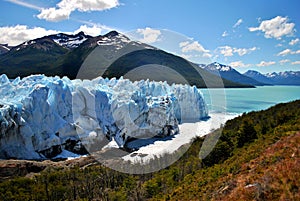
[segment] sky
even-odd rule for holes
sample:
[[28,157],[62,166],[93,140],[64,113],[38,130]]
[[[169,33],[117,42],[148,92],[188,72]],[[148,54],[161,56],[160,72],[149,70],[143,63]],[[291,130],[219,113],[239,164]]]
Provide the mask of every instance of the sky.
[[198,63],[204,63],[217,62],[229,65],[242,73],[250,69],[259,71],[263,73],[287,71],[300,71],[300,16],[299,12],[300,0],[211,0],[207,1],[201,0],[71,0],[0,0],[0,44],[17,45],[25,41],[60,32],[69,33],[76,33],[83,30],[86,34],[95,36],[107,33],[112,30],[116,30],[127,35],[131,38],[163,49],[169,52],[182,56],[191,61]]

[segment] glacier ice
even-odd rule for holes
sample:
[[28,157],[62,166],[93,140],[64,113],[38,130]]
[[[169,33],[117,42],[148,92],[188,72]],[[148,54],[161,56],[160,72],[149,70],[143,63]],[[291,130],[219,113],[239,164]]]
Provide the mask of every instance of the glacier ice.
[[84,154],[99,150],[113,140],[121,147],[126,147],[126,143],[132,140],[140,138],[162,137],[177,134],[179,130],[178,124],[185,122],[198,121],[208,116],[207,108],[200,90],[193,86],[174,84],[170,86],[165,82],[156,82],[145,80],[135,82],[125,79],[105,79],[101,77],[91,80],[71,80],[66,77],[47,77],[43,75],[34,75],[20,79],[9,80],[6,75],[0,75],[0,158],[41,159],[54,157],[61,153],[67,153]]

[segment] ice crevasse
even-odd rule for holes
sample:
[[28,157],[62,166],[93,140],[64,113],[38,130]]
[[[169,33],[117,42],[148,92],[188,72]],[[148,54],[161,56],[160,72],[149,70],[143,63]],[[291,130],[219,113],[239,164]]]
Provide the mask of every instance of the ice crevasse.
[[83,154],[99,150],[114,138],[119,147],[125,147],[128,141],[140,138],[163,137],[179,133],[178,124],[189,121],[198,121],[209,116],[201,91],[193,86],[173,84],[169,86],[166,82],[142,81],[132,82],[126,79],[105,79],[101,77],[91,80],[71,80],[66,77],[49,77],[42,75],[34,75],[19,79],[9,80],[6,75],[0,75],[0,158],[38,159],[53,158],[64,150],[78,154]]

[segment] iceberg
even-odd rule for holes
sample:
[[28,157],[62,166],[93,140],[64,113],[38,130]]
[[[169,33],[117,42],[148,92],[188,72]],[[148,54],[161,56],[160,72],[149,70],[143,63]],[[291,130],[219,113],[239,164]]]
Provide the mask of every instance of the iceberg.
[[118,79],[114,78],[110,79],[99,77],[92,80],[71,80],[66,77],[49,77],[42,75],[34,75],[19,79],[9,80],[6,75],[0,75],[0,158],[37,159],[53,158],[63,153],[71,153],[81,155],[100,150],[113,140],[121,148],[126,148],[127,143],[136,139],[144,139],[156,137],[164,137],[174,135],[179,132],[179,124],[187,122],[196,122],[208,117],[208,111],[200,90],[193,86],[174,84],[170,85],[165,82],[157,82],[146,80],[133,82],[122,78]]

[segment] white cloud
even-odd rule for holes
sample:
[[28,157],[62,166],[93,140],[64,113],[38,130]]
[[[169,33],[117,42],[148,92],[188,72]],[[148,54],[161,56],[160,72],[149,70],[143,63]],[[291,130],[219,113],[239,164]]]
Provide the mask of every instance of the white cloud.
[[285,60],[281,60],[279,61],[280,65],[282,65],[291,61],[288,59],[283,59]]
[[229,35],[227,32],[228,31],[224,31],[222,35],[222,37],[225,37]]
[[289,45],[293,46],[294,45],[298,43],[300,41],[299,38],[298,38],[291,40],[289,43]]
[[[0,44],[7,44],[7,43],[11,46],[15,46],[20,44],[26,41],[31,40],[45,36],[60,33],[63,31],[53,30],[48,30],[44,28],[40,27],[34,27],[32,28],[25,25],[17,25],[15,26],[10,26],[0,27]],[[66,32],[64,33],[71,34],[75,34],[81,31],[83,31],[85,34],[93,36],[97,36],[101,34],[101,33],[104,28],[100,25],[86,26],[88,25],[81,25],[78,29],[73,32]]]
[[290,49],[286,49],[282,51],[277,54],[277,56],[285,56],[289,54],[300,54],[300,50],[294,51],[293,51]]
[[80,11],[81,12],[96,11],[100,11],[110,9],[118,6],[119,4],[118,0],[62,0],[56,5],[57,6],[52,8],[42,9],[40,14],[36,16],[40,19],[44,19],[48,21],[52,21],[55,22],[63,20],[68,19],[72,12],[76,10]]
[[42,8],[37,6],[33,4],[28,3],[23,1],[17,0],[4,0],[18,5],[25,7],[37,10],[42,10]]
[[143,37],[140,41],[144,43],[148,43],[148,44],[156,42],[160,40],[159,36],[161,35],[161,31],[159,30],[154,29],[147,27],[144,29],[137,29],[137,33],[141,34]]
[[206,58],[211,58],[212,56],[212,54],[208,53],[203,53],[203,55],[202,56]]
[[223,47],[218,47],[220,53],[226,57],[233,56],[233,48],[229,46],[221,46]]
[[260,31],[264,32],[266,38],[272,38],[281,39],[281,37],[287,35],[291,35],[293,34],[295,30],[294,29],[295,24],[293,23],[288,23],[288,19],[289,18],[285,17],[278,16],[274,18],[269,20],[262,21],[259,26],[260,27],[251,27],[250,26],[249,31],[253,32],[256,31]]
[[243,21],[244,20],[240,19],[233,25],[233,28],[235,28],[239,26],[240,26]]
[[206,53],[210,52],[210,51],[205,49],[198,41],[196,41],[192,42],[187,41],[179,43],[179,47],[180,47],[182,52],[185,53],[194,51]]
[[291,54],[292,51],[290,49],[286,49],[282,51],[277,54],[277,56],[285,56],[289,54]]
[[242,55],[248,54],[258,49],[255,47],[253,47],[251,48],[246,49],[248,48],[234,48],[234,52],[239,54],[239,56],[244,56]]
[[37,38],[42,37],[46,35],[55,34],[59,32],[55,30],[47,30],[43,28],[39,27],[37,27],[29,28],[28,26],[24,25],[17,25],[15,26],[10,26],[0,27],[0,35],[1,35],[0,39],[0,43],[5,44],[7,43],[12,46],[18,45],[24,42],[24,41],[31,40]]
[[249,54],[254,51],[258,49],[257,47],[247,48],[235,48],[228,46],[220,46],[222,47],[218,47],[219,52],[226,57],[233,56],[234,53],[236,53],[240,56],[242,56],[246,54]]
[[249,67],[252,65],[250,64],[245,64],[241,61],[237,61],[229,63],[229,66],[236,68],[237,67]]
[[255,66],[262,67],[273,65],[277,63],[273,61],[266,62],[268,61],[261,61],[260,63]]
[[[188,60],[192,61],[197,62],[199,63],[199,58],[201,62],[200,61],[200,64],[203,60],[207,61],[211,61],[210,60],[211,57],[212,59],[212,54],[208,53],[196,54],[198,53],[193,54],[195,53],[180,53],[182,54],[177,54],[177,55],[182,57],[186,59],[187,60]],[[208,58],[209,60],[207,60]]]
[[300,65],[300,61],[296,61],[294,62],[290,63],[293,65]]
[[36,16],[40,19],[44,19],[48,21],[56,22],[64,20],[69,19],[70,13],[71,15],[72,10],[64,9],[48,8],[50,9],[42,9],[41,13],[38,15]]
[[193,56],[189,54],[179,54],[179,56],[185,58],[187,60],[191,59]]
[[74,33],[79,33],[77,32],[83,31],[85,34],[93,36],[97,36],[101,34],[102,30],[103,30],[101,26],[93,25],[94,26],[81,25],[79,29],[75,30]]

